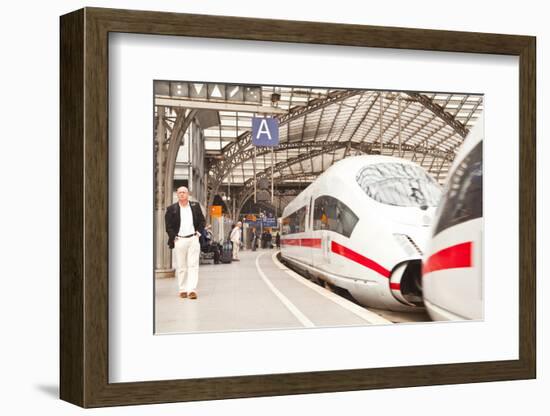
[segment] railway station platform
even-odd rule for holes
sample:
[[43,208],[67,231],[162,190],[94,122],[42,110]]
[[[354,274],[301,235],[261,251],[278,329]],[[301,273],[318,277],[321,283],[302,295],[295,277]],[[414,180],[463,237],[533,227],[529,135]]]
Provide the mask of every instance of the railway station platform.
[[244,251],[240,253],[240,261],[227,264],[212,264],[200,265],[199,274],[198,299],[179,299],[176,278],[155,278],[156,305],[155,310],[155,334],[199,332],[211,332],[302,328],[313,327],[332,327],[381,324],[392,324],[391,320],[345,299],[311,282],[289,269],[276,258],[277,250]]

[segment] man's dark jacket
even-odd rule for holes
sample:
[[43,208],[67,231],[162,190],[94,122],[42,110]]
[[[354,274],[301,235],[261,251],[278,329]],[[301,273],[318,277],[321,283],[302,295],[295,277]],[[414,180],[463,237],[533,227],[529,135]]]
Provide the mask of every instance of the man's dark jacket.
[[[180,209],[179,202],[177,202],[167,207],[165,215],[165,221],[166,231],[168,235],[168,245],[172,250],[174,247],[174,241],[179,231],[181,219],[180,216]],[[194,227],[196,232],[197,231],[202,234],[205,226],[205,219],[200,206],[198,202],[189,201],[192,213]]]

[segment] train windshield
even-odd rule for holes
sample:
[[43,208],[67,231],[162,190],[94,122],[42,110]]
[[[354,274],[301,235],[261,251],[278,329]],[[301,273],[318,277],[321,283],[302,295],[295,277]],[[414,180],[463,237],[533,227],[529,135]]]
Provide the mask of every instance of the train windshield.
[[479,142],[461,162],[455,170],[447,182],[445,194],[439,207],[436,216],[438,219],[434,228],[434,235],[436,235],[444,230],[467,221],[473,220],[483,216],[483,208],[482,204],[483,190],[482,147],[482,142]]
[[381,203],[391,205],[405,207],[434,207],[438,205],[441,195],[441,189],[437,182],[424,171],[421,167],[407,164],[397,163],[380,163],[363,167],[356,176],[357,183],[369,197]]

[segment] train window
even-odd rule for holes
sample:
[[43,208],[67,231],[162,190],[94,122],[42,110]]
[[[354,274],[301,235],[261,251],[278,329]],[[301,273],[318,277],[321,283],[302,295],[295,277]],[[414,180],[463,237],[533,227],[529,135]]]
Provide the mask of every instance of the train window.
[[364,166],[356,176],[357,183],[369,197],[381,203],[391,205],[405,207],[419,207],[423,206],[434,207],[438,205],[441,194],[441,189],[438,183],[423,169],[419,166],[399,163],[381,163]]
[[473,148],[456,169],[448,180],[441,205],[438,209],[438,221],[434,228],[434,235],[435,235],[448,228],[466,221],[482,217],[482,192],[483,188],[482,165],[482,141]]
[[335,198],[330,196],[321,196],[315,199],[314,207],[313,230],[328,230],[336,232],[349,238],[357,222],[358,218],[349,207],[342,202]]
[[306,226],[306,207],[303,207],[286,217],[282,218],[282,235],[305,232]]

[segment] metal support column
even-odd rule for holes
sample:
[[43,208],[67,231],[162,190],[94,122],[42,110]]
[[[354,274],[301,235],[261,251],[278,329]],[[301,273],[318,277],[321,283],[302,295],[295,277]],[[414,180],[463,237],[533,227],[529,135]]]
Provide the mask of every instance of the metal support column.
[[253,173],[254,179],[253,177],[254,189],[254,203],[256,204],[257,201],[256,196],[256,185],[257,187],[256,180],[256,146],[254,146],[253,168]]
[[155,209],[155,258],[154,260],[156,277],[174,277],[174,271],[171,260],[171,251],[167,245],[167,237],[165,231],[165,227],[164,216],[166,207],[172,203],[174,174],[177,154],[182,142],[185,132],[189,127],[196,114],[196,110],[192,110],[187,112],[182,110],[176,110],[176,121],[168,138],[165,126],[166,107],[160,106],[157,109],[158,119],[157,132],[155,137],[156,147],[156,153],[155,158],[156,170],[155,172],[157,180],[155,184],[157,188],[155,191],[156,198]]
[[192,147],[194,140],[194,132],[193,127],[189,130],[188,139],[188,148],[187,146],[188,153],[187,157],[188,165],[188,180],[187,187],[190,195],[191,195],[193,191],[192,174],[192,158],[193,156]]
[[166,179],[164,172],[166,165],[166,148],[165,107],[161,106],[157,108],[157,115],[158,119],[157,130],[155,138],[155,147],[156,153],[155,162],[156,166],[155,173],[155,221],[156,225],[154,238],[155,244],[154,260],[155,264],[155,275],[158,277],[167,277],[172,276],[174,272],[171,266],[171,255],[170,250],[167,245],[167,238],[164,227],[164,216],[166,207],[165,200],[165,189],[164,182]]
[[401,95],[399,95],[398,98],[398,151],[399,157],[403,157],[402,150],[402,138],[401,117]]
[[382,141],[383,129],[383,96],[381,92],[379,95],[380,104],[379,109],[379,133],[380,151],[380,155],[382,155],[382,149],[383,145]]

